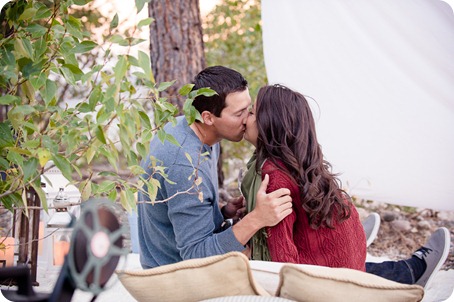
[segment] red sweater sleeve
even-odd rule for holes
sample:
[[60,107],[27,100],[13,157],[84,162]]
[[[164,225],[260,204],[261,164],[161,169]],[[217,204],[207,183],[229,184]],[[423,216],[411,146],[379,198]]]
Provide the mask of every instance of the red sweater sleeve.
[[[300,263],[298,251],[294,242],[293,230],[296,219],[296,212],[294,208],[292,213],[275,226],[266,228],[268,236],[267,241],[268,247],[272,261],[277,262],[281,262]],[[266,165],[262,175],[269,174],[269,184],[267,188],[267,194],[281,188],[287,188],[291,190],[292,199],[295,199],[295,185],[286,174],[279,170],[275,169],[265,169],[271,165]],[[295,206],[293,203],[293,209]]]

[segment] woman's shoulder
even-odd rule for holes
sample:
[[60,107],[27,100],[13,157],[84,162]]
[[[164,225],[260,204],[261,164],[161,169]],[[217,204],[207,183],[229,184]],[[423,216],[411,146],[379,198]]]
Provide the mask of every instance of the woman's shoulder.
[[280,171],[287,170],[285,167],[284,163],[279,159],[267,159],[263,162],[262,166],[261,171],[262,169],[262,173],[270,173],[276,171]]
[[287,181],[291,180],[291,179],[288,174],[288,171],[283,162],[279,159],[275,159],[273,160],[267,159],[263,164],[261,169],[262,175],[262,179],[266,173],[267,174],[272,178],[278,178]]
[[289,174],[283,162],[278,159],[274,161],[267,159],[262,166],[261,173],[262,171],[262,180],[267,173],[270,178],[270,182],[268,186],[267,192],[270,192],[280,188],[288,188],[293,194],[297,194],[298,190],[298,187],[293,179]]

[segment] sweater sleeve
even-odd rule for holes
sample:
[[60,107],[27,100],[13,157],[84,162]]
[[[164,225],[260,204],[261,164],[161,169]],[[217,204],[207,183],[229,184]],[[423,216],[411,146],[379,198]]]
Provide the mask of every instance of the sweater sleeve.
[[[267,240],[268,247],[272,261],[279,262],[300,263],[299,258],[298,251],[294,242],[293,235],[294,225],[296,221],[296,212],[294,208],[292,213],[275,226],[266,228],[268,237]],[[287,188],[291,190],[292,199],[295,199],[295,194],[294,185],[286,174],[279,170],[273,169],[269,171],[265,171],[269,176],[269,184],[267,190],[267,194],[281,188]],[[293,203],[293,209],[295,206]]]
[[[172,166],[169,170],[169,179],[175,180],[178,185],[170,184],[166,182],[164,186],[168,196],[175,195],[168,203],[168,216],[171,222],[177,246],[182,259],[202,258],[210,256],[222,254],[232,251],[240,251],[244,250],[244,246],[239,243],[235,237],[231,227],[222,232],[217,232],[218,227],[215,223],[216,220],[222,221],[222,215],[219,210],[216,197],[214,195],[214,184],[207,174],[203,174],[203,169],[198,170],[203,179],[200,188],[203,195],[203,201],[199,200],[198,195],[193,192],[186,194],[179,194],[179,192],[192,185],[187,176],[194,172],[192,167],[185,167],[180,165],[176,168]],[[214,216],[220,217],[215,220]]]

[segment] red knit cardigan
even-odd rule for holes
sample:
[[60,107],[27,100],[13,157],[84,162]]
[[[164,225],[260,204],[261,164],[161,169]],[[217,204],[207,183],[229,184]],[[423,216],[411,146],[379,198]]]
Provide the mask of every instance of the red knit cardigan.
[[262,167],[262,179],[266,173],[270,177],[267,192],[271,192],[281,188],[288,188],[291,192],[293,207],[292,213],[275,226],[267,228],[267,242],[272,261],[317,265],[331,267],[342,267],[365,271],[366,247],[366,242],[365,233],[359,218],[356,208],[352,205],[350,218],[340,223],[334,222],[334,230],[326,227],[321,227],[316,230],[310,227],[307,213],[303,208],[301,204],[301,196],[297,185],[289,176],[279,169],[268,159]]

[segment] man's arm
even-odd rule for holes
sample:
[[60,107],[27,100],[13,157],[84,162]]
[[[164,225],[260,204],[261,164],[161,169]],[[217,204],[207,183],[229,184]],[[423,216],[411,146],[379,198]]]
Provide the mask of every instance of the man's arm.
[[[212,180],[200,169],[199,174],[202,178],[202,183],[198,186],[203,194],[203,201],[199,200],[199,194],[195,189],[192,194],[183,194],[175,195],[171,200],[167,202],[168,208],[168,216],[172,225],[176,243],[180,254],[183,259],[201,258],[216,255],[223,254],[232,251],[240,251],[244,250],[244,246],[240,243],[229,229],[223,232],[217,233],[223,220],[222,215],[219,210],[215,193],[216,180]],[[176,182],[176,184],[164,183],[167,195],[170,196],[190,188],[193,184],[192,179],[188,181],[188,176],[192,174],[193,168],[189,166],[180,166],[169,167],[168,177]]]

